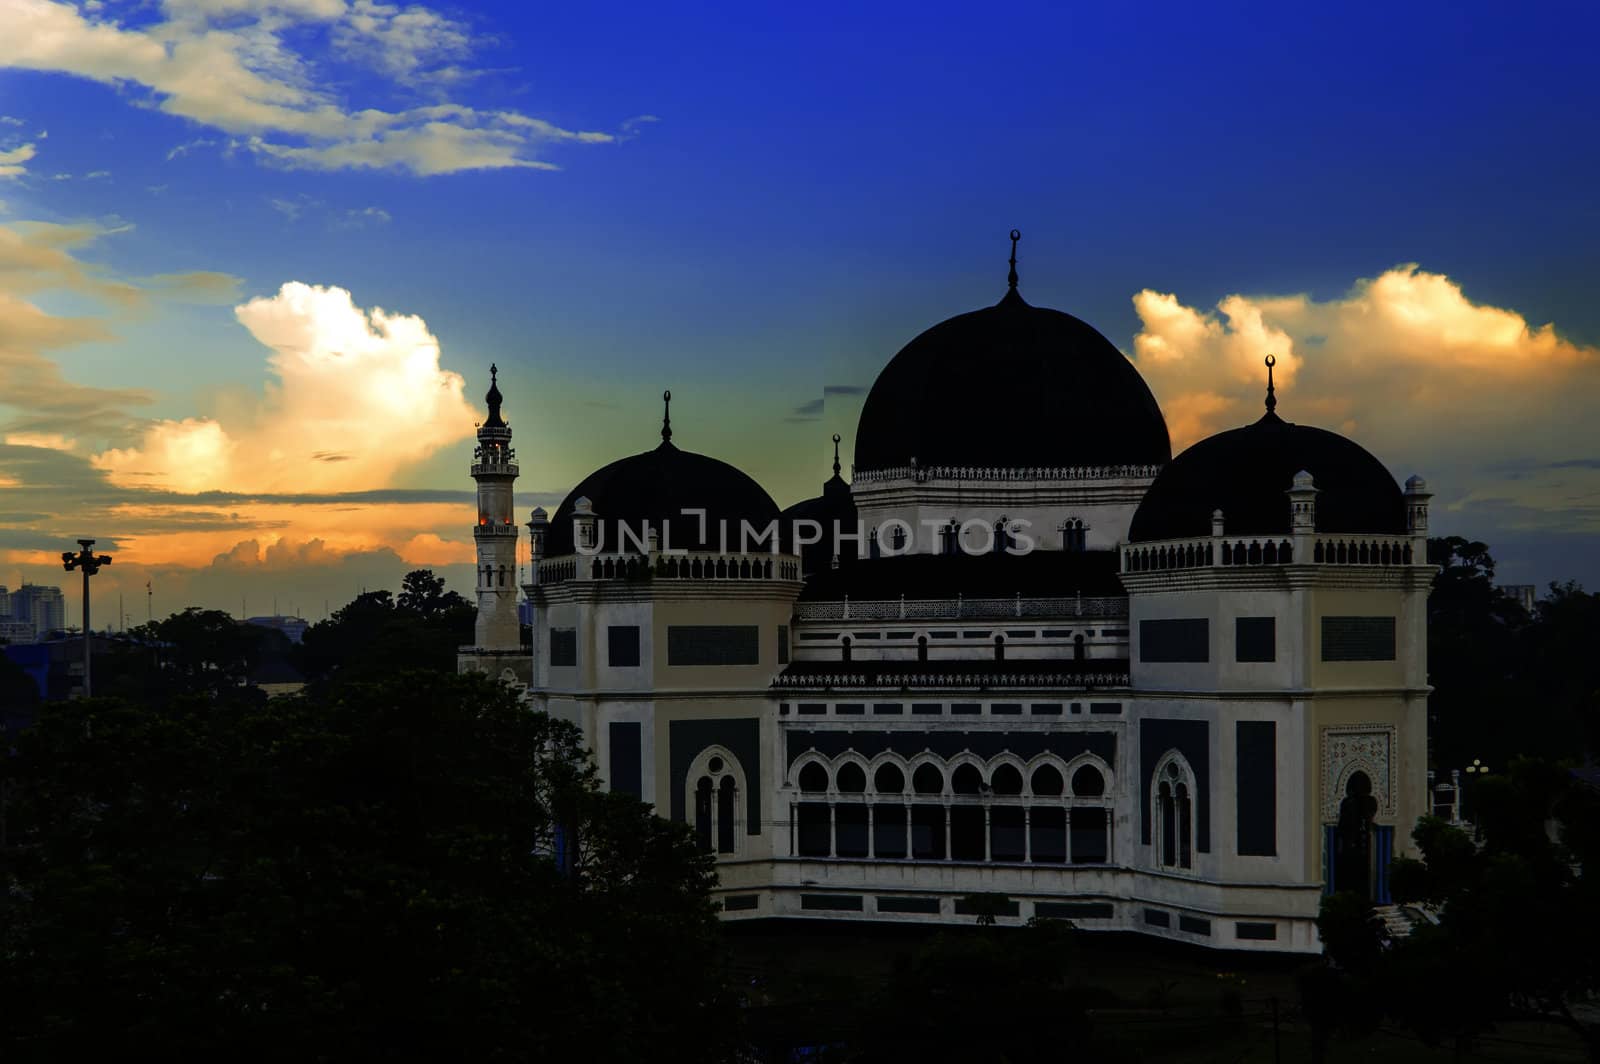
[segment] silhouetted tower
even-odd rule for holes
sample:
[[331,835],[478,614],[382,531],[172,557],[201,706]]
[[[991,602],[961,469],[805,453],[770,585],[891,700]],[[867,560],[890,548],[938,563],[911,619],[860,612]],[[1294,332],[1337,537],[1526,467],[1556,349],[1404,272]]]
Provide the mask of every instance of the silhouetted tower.
[[519,473],[511,443],[512,432],[501,414],[502,397],[497,385],[497,366],[491,365],[491,386],[486,396],[489,417],[477,428],[477,446],[470,472],[477,483],[478,519],[474,530],[477,560],[477,613],[475,645],[484,650],[516,650],[521,646],[517,601],[516,556],[518,533],[513,517],[513,484]]

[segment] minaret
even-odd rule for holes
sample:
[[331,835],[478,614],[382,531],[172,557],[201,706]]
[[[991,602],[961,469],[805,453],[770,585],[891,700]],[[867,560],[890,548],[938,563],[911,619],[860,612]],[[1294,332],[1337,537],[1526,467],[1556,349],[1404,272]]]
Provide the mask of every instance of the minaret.
[[521,646],[517,601],[516,553],[518,534],[513,515],[513,484],[519,473],[511,443],[511,431],[501,414],[502,397],[497,385],[497,366],[491,364],[491,386],[487,394],[488,418],[477,428],[477,446],[470,472],[477,483],[478,519],[474,531],[477,559],[477,612],[475,646],[482,651],[517,651]]

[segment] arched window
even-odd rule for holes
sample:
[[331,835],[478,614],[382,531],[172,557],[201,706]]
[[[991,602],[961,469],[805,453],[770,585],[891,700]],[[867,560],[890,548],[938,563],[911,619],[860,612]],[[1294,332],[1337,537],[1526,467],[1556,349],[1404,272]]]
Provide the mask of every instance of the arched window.
[[819,763],[811,762],[804,766],[799,773],[798,782],[801,791],[809,793],[823,793],[827,791],[829,782],[827,770]]
[[869,558],[876,559],[881,556],[880,535],[880,529],[875,527],[871,531],[869,538]]
[[905,776],[899,767],[893,764],[882,764],[874,774],[874,789],[877,793],[886,795],[893,794],[897,795],[903,793],[905,789]]
[[1060,769],[1054,765],[1046,763],[1037,767],[1032,773],[1030,787],[1034,801],[1028,810],[1027,828],[1028,834],[1028,859],[1035,863],[1058,864],[1067,861],[1067,808],[1060,802],[1065,790],[1065,780]]
[[718,830],[717,853],[722,854],[731,854],[735,852],[736,840],[735,828],[736,820],[736,804],[737,790],[735,782],[731,775],[722,776],[717,795],[717,826]]
[[842,661],[847,663],[852,661],[852,642],[851,638],[847,636],[842,639],[841,646]]
[[721,747],[712,747],[701,752],[690,766],[689,779],[693,781],[692,801],[696,837],[704,851],[734,855],[739,850],[743,823],[739,810],[746,783],[741,766],[733,756]]
[[[942,803],[922,801],[910,805],[910,841],[911,855],[914,859],[943,860],[947,854],[947,839],[946,810]],[[944,793],[945,781],[942,771],[932,763],[924,762],[913,771],[911,782],[916,795],[923,798],[937,798]]]
[[906,544],[906,528],[901,524],[896,523],[891,532],[891,542],[893,550],[898,554],[904,551]]
[[928,640],[926,636],[920,636],[917,643],[918,659],[919,662],[925,662],[929,660],[928,653]]
[[823,765],[814,760],[801,767],[797,780],[800,790],[807,799],[795,804],[795,853],[802,857],[829,857],[832,853],[832,830],[830,806],[823,798],[829,787],[829,773]]
[[1081,552],[1086,550],[1086,527],[1082,519],[1068,519],[1062,523],[1058,530],[1062,533],[1062,543],[1064,551],[1075,552]]
[[1003,636],[996,636],[994,644],[995,661],[1001,661],[1005,660],[1005,645]]
[[1031,790],[1035,796],[1044,797],[1060,797],[1064,790],[1064,781],[1060,771],[1052,765],[1046,764],[1036,769],[1033,774],[1031,784]]
[[1080,633],[1074,636],[1074,661],[1082,661],[1086,659],[1086,646],[1084,634]]
[[697,783],[695,793],[695,829],[697,841],[702,851],[712,852],[713,815],[712,811],[713,787],[710,776],[701,776]]
[[1022,794],[1023,780],[1021,773],[1015,766],[1008,764],[1003,764],[993,771],[991,779],[991,788],[994,794],[1002,796],[1013,796]]
[[1007,518],[1003,517],[995,523],[993,533],[992,551],[997,554],[1004,554],[1013,544],[1012,538],[1009,531]]
[[1193,867],[1194,812],[1193,808],[1194,782],[1192,771],[1180,754],[1172,751],[1158,764],[1153,782],[1156,828],[1155,836],[1158,865],[1172,869],[1189,869]]
[[1097,768],[1091,765],[1082,765],[1072,775],[1072,792],[1075,797],[1102,797],[1105,792],[1105,783],[1103,775]]
[[864,793],[866,789],[866,775],[860,765],[853,762],[846,762],[837,769],[835,777],[836,781],[836,789],[841,793],[850,793],[855,794]]
[[879,799],[872,806],[873,857],[881,859],[902,859],[909,856],[909,824],[907,807],[902,797],[906,783],[905,774],[899,766],[891,763],[880,764],[873,776],[873,789]]
[[975,796],[981,793],[982,787],[982,776],[978,769],[968,762],[957,767],[951,776],[951,786],[953,793],[960,795],[971,795]]

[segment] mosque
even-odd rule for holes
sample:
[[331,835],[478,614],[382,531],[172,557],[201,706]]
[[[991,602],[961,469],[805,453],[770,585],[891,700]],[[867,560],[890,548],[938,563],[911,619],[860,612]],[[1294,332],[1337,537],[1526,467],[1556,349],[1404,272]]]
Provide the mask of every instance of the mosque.
[[[601,467],[575,486],[552,515],[535,508],[528,523],[531,563],[520,588],[512,488],[518,469],[494,380],[471,471],[478,485],[476,638],[459,663],[518,684],[533,707],[579,725],[607,788],[636,795],[691,829],[718,861],[718,896],[726,920],[785,918],[932,923],[1068,918],[1081,928],[1132,931],[1225,949],[1319,951],[1314,923],[1322,894],[1339,888],[1388,902],[1387,868],[1426,809],[1426,636],[1428,487],[1415,475],[1401,488],[1379,460],[1347,437],[1280,417],[1267,356],[1263,416],[1172,455],[1163,413],[1132,362],[1087,322],[1025,301],[1018,287],[1015,231],[1008,287],[998,304],[943,320],[909,342],[883,368],[863,405],[848,483],[837,456],[819,495],[785,510],[735,465],[679,447],[667,415],[656,446]],[[532,608],[532,646],[523,643],[518,602]]]

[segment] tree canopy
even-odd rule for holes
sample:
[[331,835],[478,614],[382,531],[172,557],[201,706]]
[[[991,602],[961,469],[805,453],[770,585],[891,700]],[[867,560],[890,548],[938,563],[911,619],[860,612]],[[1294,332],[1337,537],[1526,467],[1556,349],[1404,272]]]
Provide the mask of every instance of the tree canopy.
[[5,760],[9,800],[0,985],[8,1060],[226,1054],[231,1059],[556,1059],[576,1045],[590,1058],[610,1060],[719,1059],[731,1005],[711,902],[712,866],[686,831],[631,799],[599,792],[575,728],[521,707],[511,692],[477,677],[411,671],[377,683],[347,683],[326,693],[227,706],[196,694],[147,705],[109,698],[49,704]]
[[1495,560],[1485,544],[1456,537],[1429,540],[1429,561],[1441,567],[1429,596],[1428,667],[1433,691],[1429,702],[1431,759],[1438,769],[1459,768],[1475,759],[1503,763],[1516,754],[1557,759],[1600,753],[1600,656],[1592,652],[1594,632],[1600,631],[1600,597],[1572,583],[1551,586],[1532,614],[1495,586]]
[[302,670],[314,680],[348,682],[378,679],[402,669],[423,668],[446,672],[455,671],[458,648],[472,642],[476,609],[457,593],[444,590],[444,580],[426,569],[407,573],[398,599],[386,590],[363,593],[324,621],[310,626],[304,636],[299,659]]
[[1391,883],[1396,902],[1435,906],[1439,923],[1420,923],[1410,935],[1382,949],[1368,904],[1348,894],[1326,898],[1318,928],[1339,976],[1324,976],[1307,1003],[1338,1001],[1343,1011],[1342,1028],[1370,1026],[1379,1011],[1408,1026],[1428,1042],[1467,1041],[1504,1018],[1537,1016],[1569,1026],[1586,1040],[1592,1059],[1600,1060],[1600,1030],[1579,1006],[1600,987],[1600,889],[1592,872],[1600,863],[1600,793],[1549,762],[1519,758],[1505,771],[1476,782],[1472,799],[1480,837],[1477,841],[1456,827],[1431,817],[1422,818],[1413,834],[1422,859],[1397,859],[1391,866]]

